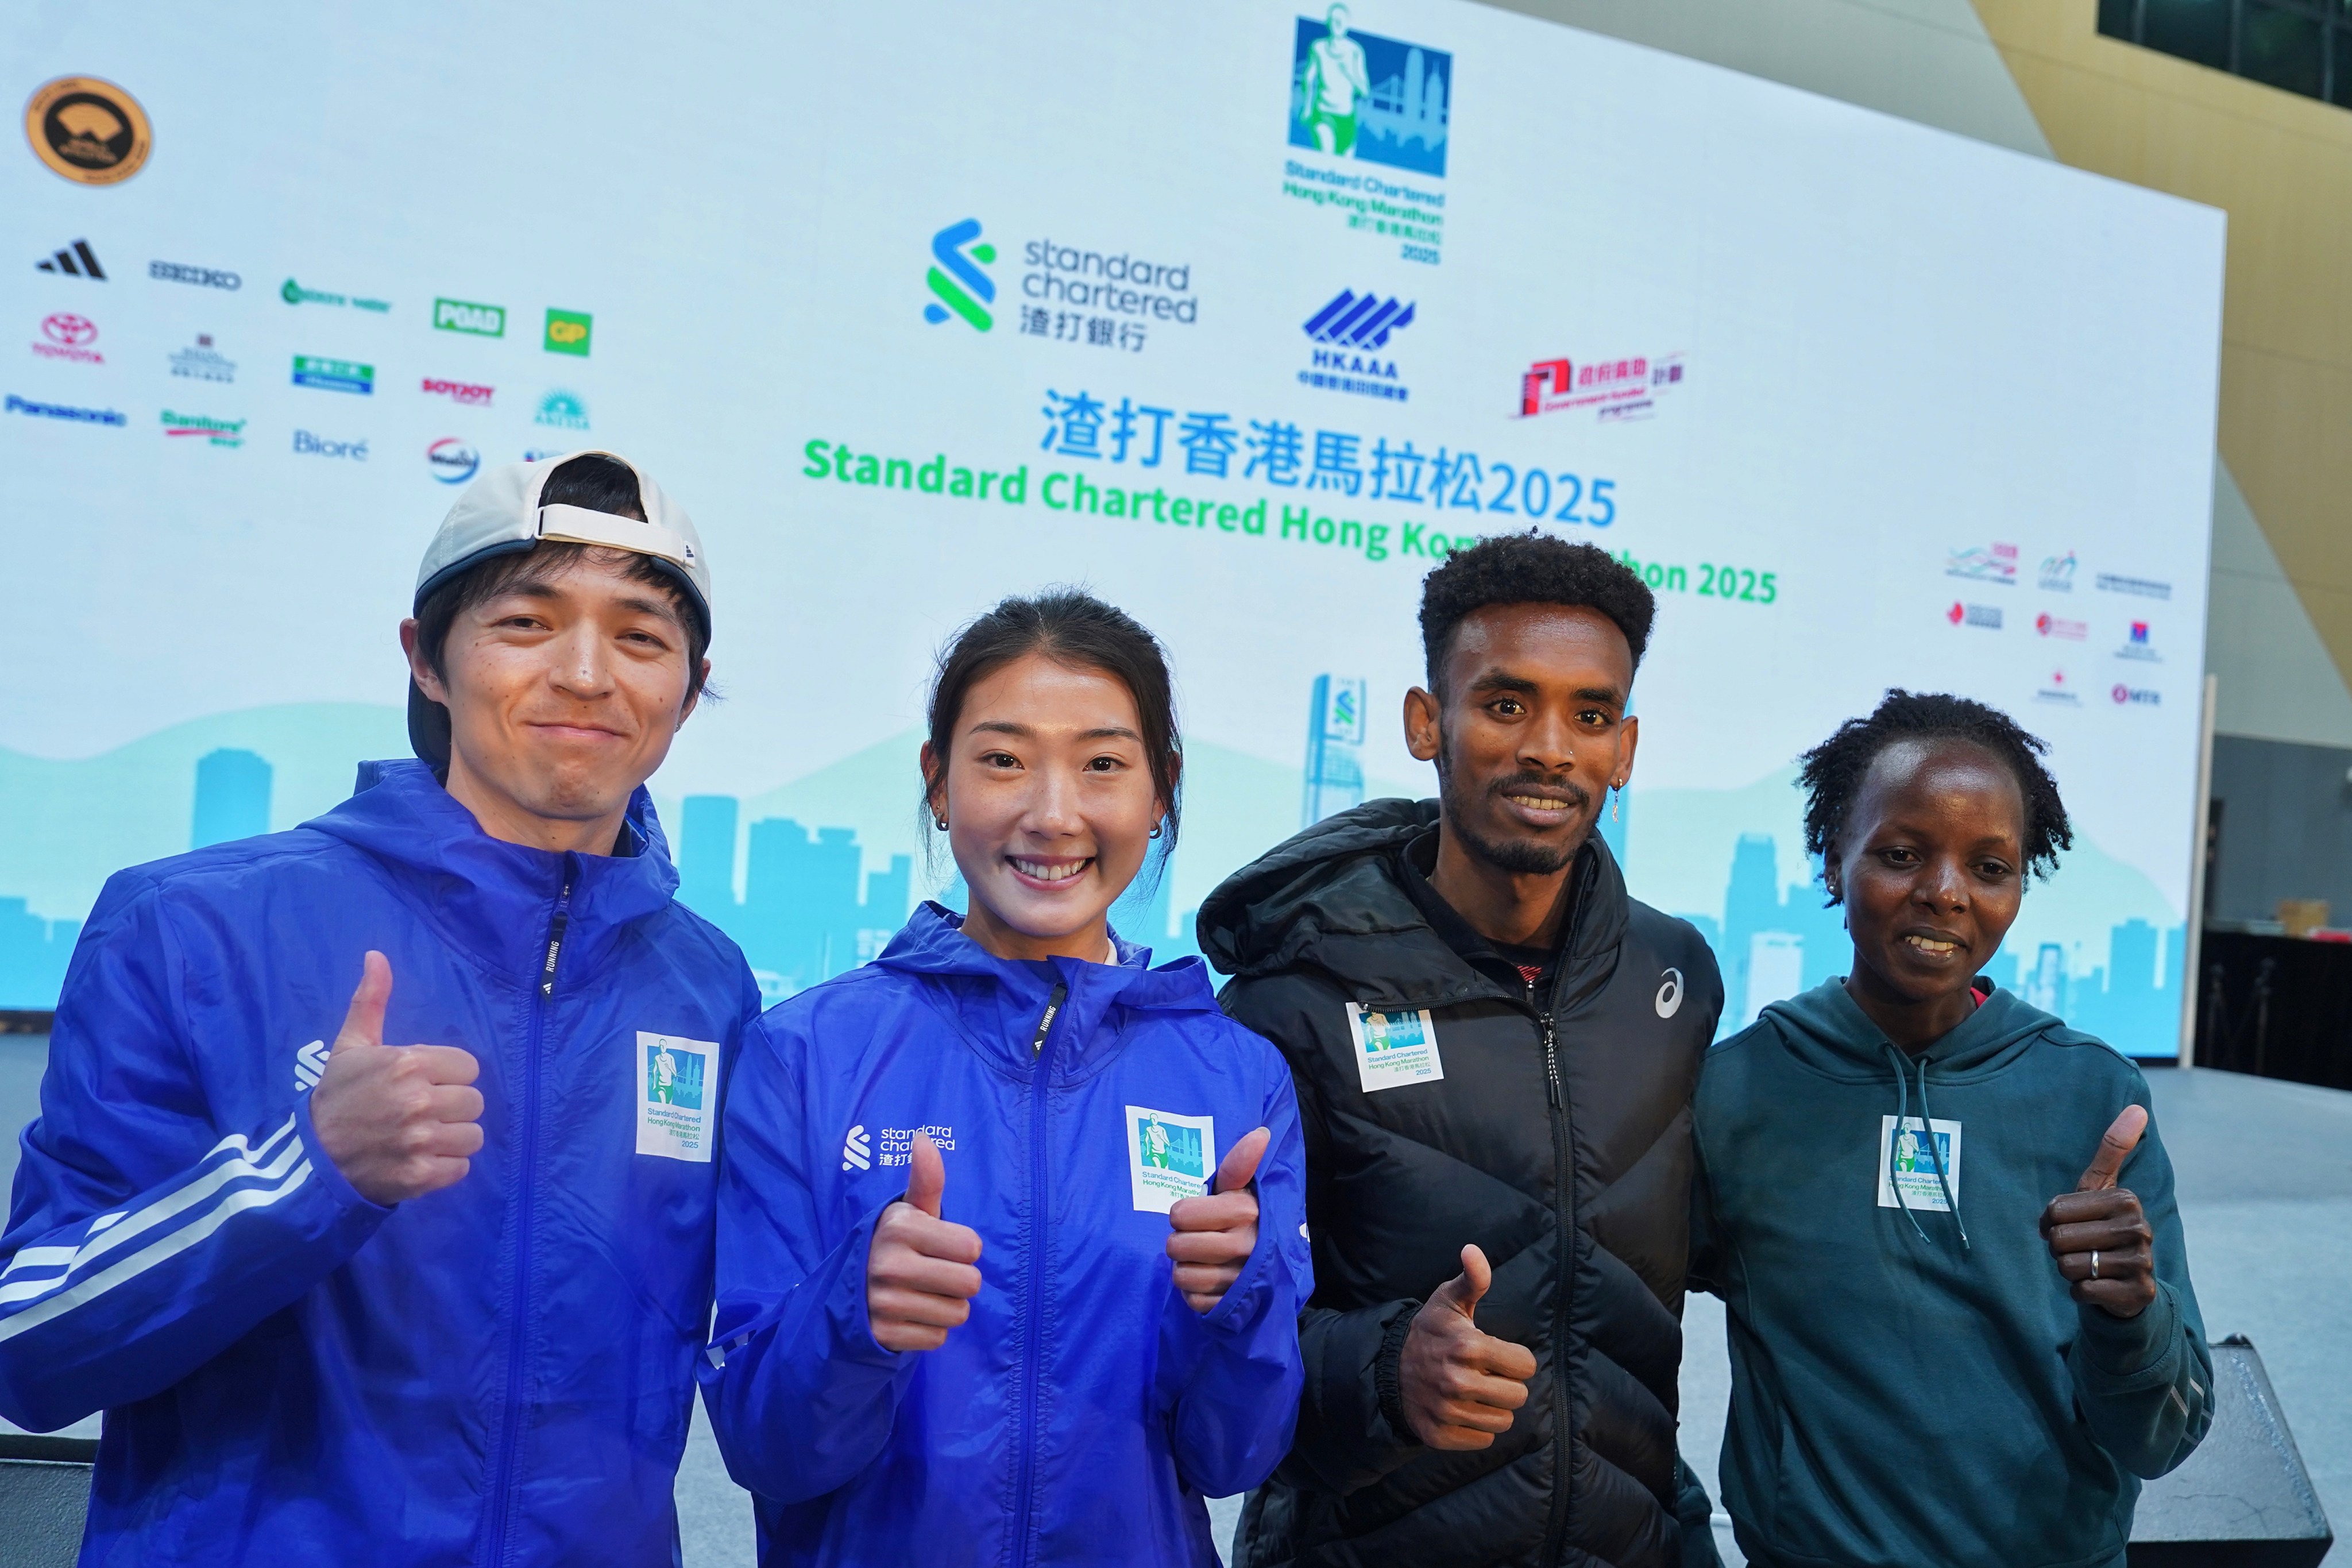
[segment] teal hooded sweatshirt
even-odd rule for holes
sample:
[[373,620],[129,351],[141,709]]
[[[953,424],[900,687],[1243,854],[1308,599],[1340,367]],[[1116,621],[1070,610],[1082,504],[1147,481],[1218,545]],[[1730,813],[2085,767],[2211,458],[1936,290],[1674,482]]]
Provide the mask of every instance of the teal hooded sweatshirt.
[[1759,1567],[2122,1568],[2139,1479],[2165,1474],[2192,1452],[2210,1421],[2211,1363],[2187,1267],[2170,1166],[2153,1121],[2120,1173],[2153,1227],[2158,1299],[2129,1321],[2074,1302],[2037,1228],[2050,1198],[2074,1190],[2116,1115],[2150,1099],[2139,1069],[2111,1047],[1999,990],[1918,1058],[1905,1058],[1835,981],[1766,1009],[1755,1024],[1708,1051],[1696,1096],[1692,1283],[1726,1300],[1733,1389],[1722,1460],[1722,1491],[1741,1548]]

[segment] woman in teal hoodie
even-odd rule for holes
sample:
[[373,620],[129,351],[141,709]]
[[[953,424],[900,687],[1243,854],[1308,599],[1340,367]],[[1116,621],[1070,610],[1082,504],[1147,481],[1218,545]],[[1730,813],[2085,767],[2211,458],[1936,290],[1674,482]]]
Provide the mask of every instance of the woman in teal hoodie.
[[2188,1271],[2168,1160],[2150,1123],[2146,1080],[2118,1051],[1978,979],[2016,917],[2028,874],[2050,872],[2072,835],[2040,742],[1996,710],[1957,697],[1892,692],[1869,719],[1851,721],[1804,759],[1807,848],[1822,857],[1829,900],[1843,904],[1854,951],[1850,974],[1766,1009],[1754,1025],[1709,1051],[1696,1097],[1692,1284],[1726,1300],[1734,1386],[1720,1473],[1740,1548],[1761,1568],[1944,1564],[2010,1568],[2122,1568],[2139,1479],[2165,1474],[2191,1453],[2210,1422],[2210,1361]]

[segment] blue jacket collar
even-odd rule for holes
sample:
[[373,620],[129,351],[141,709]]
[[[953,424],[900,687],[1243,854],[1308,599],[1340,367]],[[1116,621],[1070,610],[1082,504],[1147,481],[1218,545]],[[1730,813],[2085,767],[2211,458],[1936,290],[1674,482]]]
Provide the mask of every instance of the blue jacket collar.
[[962,931],[962,918],[935,902],[926,900],[875,962],[885,970],[929,978],[952,996],[948,1011],[957,1026],[982,1054],[1025,1075],[1034,1067],[1033,1042],[1052,988],[1058,982],[1066,991],[1053,1030],[1057,1079],[1091,1071],[1112,1049],[1132,1013],[1195,1014],[1218,1011],[1205,964],[1196,957],[1151,969],[1150,950],[1111,934],[1119,960],[1116,965],[1060,957],[1049,961],[1052,979],[1039,964],[995,958]]
[[648,793],[641,786],[631,799],[625,824],[638,852],[620,857],[557,853],[493,839],[419,761],[363,764],[359,793],[304,826],[347,842],[386,865],[395,887],[458,949],[492,973],[530,984],[539,973],[555,902],[570,884],[563,968],[590,964],[633,922],[667,908],[678,881]]

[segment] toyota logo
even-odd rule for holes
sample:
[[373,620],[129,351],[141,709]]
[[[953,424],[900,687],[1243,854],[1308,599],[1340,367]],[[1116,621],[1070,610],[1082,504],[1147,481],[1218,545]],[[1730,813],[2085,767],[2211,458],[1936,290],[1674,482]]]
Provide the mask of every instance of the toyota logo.
[[88,319],[73,313],[60,312],[49,315],[42,322],[43,334],[53,342],[65,346],[82,346],[93,341],[98,334],[98,328]]

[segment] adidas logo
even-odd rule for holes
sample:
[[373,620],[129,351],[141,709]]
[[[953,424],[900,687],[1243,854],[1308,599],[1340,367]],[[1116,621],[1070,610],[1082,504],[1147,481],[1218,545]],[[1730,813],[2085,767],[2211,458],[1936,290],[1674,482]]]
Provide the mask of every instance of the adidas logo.
[[313,1089],[321,1079],[330,1051],[325,1042],[320,1038],[299,1048],[295,1066],[295,1079],[298,1093]]
[[852,1126],[847,1134],[843,1148],[842,1171],[848,1171],[854,1168],[862,1171],[871,1169],[871,1147],[868,1136],[863,1124]]
[[70,247],[55,252],[52,258],[37,263],[37,269],[49,273],[89,278],[97,280],[106,280],[107,275],[86,239],[76,239]]

